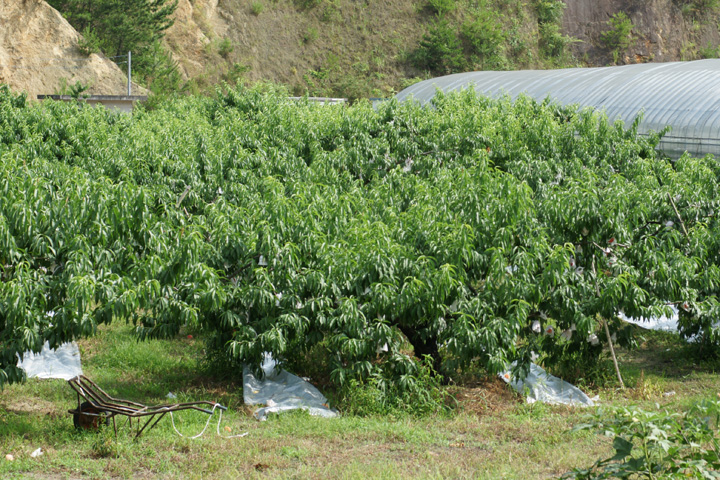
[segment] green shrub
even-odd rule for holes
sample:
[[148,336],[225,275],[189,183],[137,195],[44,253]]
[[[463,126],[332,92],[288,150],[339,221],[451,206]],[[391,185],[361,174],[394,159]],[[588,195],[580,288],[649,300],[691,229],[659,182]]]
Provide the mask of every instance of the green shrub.
[[610,28],[609,30],[601,34],[604,45],[611,50],[615,64],[616,64],[620,53],[625,52],[632,42],[632,36],[633,25],[631,21],[624,12],[618,12],[607,22]]
[[455,28],[447,20],[439,20],[432,24],[428,31],[423,37],[418,47],[413,56],[414,63],[417,68],[428,70],[439,75],[462,71],[466,65],[463,48]]
[[218,47],[218,54],[225,58],[226,58],[233,52],[234,48],[233,44],[229,38],[224,38],[219,42]]
[[235,62],[222,76],[224,81],[231,85],[234,85],[245,78],[246,73],[250,71],[250,67],[244,64]]
[[561,57],[565,51],[566,46],[574,40],[567,36],[562,35],[560,25],[565,7],[565,3],[560,0],[535,0],[535,9],[538,19],[539,41],[539,46],[542,53],[548,57]]
[[542,53],[549,57],[561,57],[565,52],[566,46],[573,42],[573,39],[561,33],[559,25],[554,23],[545,23],[539,25],[539,30],[540,40],[539,45]]
[[251,3],[251,13],[256,16],[260,15],[264,9],[264,5],[261,1],[257,0],[256,0]]
[[720,0],[674,0],[674,2],[680,9],[683,15],[692,18],[710,18],[712,14],[717,12],[720,7]]
[[471,20],[466,21],[461,28],[461,32],[463,37],[470,47],[472,52],[479,55],[483,58],[488,58],[499,55],[502,51],[502,47],[506,39],[505,31],[501,21],[501,17],[495,10],[480,10],[475,17]]
[[706,47],[701,47],[698,52],[700,57],[705,59],[712,58],[720,58],[720,46],[714,46],[709,40]]
[[561,21],[564,11],[566,7],[565,3],[560,0],[535,0],[534,3],[535,10],[537,15],[539,24],[557,23]]
[[78,42],[78,47],[83,54],[88,56],[94,53],[101,53],[101,40],[92,27],[86,27],[82,32],[82,36]]
[[308,44],[311,43],[317,39],[319,35],[319,32],[317,28],[310,26],[304,34],[302,40],[304,44]]
[[455,0],[427,0],[428,2],[429,8],[439,16],[443,16],[452,11],[456,8]]

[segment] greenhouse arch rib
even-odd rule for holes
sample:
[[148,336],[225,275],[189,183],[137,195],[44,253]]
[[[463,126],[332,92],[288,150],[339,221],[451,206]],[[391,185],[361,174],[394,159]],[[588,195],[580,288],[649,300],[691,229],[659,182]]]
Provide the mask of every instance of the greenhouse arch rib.
[[423,81],[409,87],[397,94],[396,98],[401,101],[411,99],[423,103],[431,101],[438,89],[446,93],[473,87],[479,93],[493,97],[509,94],[513,99],[524,93],[537,100],[544,100],[548,96],[564,105],[576,104],[582,107],[591,107],[605,111],[609,119],[631,123],[641,111],[645,113],[637,131],[642,134],[662,130],[666,125],[672,128],[660,142],[659,148],[671,157],[677,158],[686,151],[695,156],[709,154],[720,155],[720,58],[687,62],[651,63],[609,67],[500,72],[486,71],[454,74]]

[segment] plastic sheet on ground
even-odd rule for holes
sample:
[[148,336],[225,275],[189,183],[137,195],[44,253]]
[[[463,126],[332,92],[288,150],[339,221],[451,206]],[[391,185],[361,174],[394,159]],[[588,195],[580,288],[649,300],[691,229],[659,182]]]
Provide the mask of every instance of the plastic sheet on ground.
[[329,418],[338,416],[337,411],[328,407],[327,400],[318,389],[303,379],[284,370],[275,368],[275,363],[270,356],[266,355],[262,368],[264,372],[264,378],[257,378],[247,366],[244,369],[244,379],[243,383],[244,403],[251,405],[266,405],[256,411],[254,415],[259,420],[265,420],[270,413],[280,413],[286,411],[298,409],[306,410],[311,415]]
[[50,348],[48,342],[45,342],[41,352],[37,354],[30,352],[25,352],[22,361],[18,361],[18,366],[26,372],[28,378],[36,377],[39,378],[58,378],[68,380],[78,375],[82,375],[81,361],[78,346],[75,342],[63,344],[55,350]]
[[540,402],[551,404],[562,404],[574,406],[594,406],[595,402],[579,389],[573,385],[559,378],[549,374],[541,367],[533,363],[530,368],[528,376],[524,380],[512,379],[511,368],[500,374],[500,377],[514,389],[520,393],[527,395],[526,399],[528,403]]

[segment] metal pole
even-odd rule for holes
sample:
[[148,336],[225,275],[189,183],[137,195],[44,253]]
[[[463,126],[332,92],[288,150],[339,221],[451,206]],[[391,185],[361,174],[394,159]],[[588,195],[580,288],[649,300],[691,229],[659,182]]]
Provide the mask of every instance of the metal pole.
[[132,63],[131,56],[131,51],[128,51],[128,63],[127,84],[127,95],[131,97],[131,61]]

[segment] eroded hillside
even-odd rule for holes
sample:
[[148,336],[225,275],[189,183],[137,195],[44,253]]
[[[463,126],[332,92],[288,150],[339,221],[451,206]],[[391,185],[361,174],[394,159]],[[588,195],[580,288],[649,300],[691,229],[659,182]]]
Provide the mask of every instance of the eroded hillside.
[[[658,61],[688,60],[718,56],[720,2],[701,0],[540,0],[247,0],[179,0],[172,27],[165,32],[164,45],[171,54],[182,79],[171,86],[193,94],[210,90],[217,82],[266,81],[284,84],[295,94],[359,97],[388,96],[419,79],[453,72],[494,69],[558,68]],[[0,81],[31,93],[52,93],[77,82],[90,85],[91,93],[124,93],[126,80],[123,71],[100,55],[83,55],[77,47],[80,36],[62,16],[42,0],[2,0],[0,10]],[[606,38],[620,12],[629,18],[621,47],[611,45]]]

